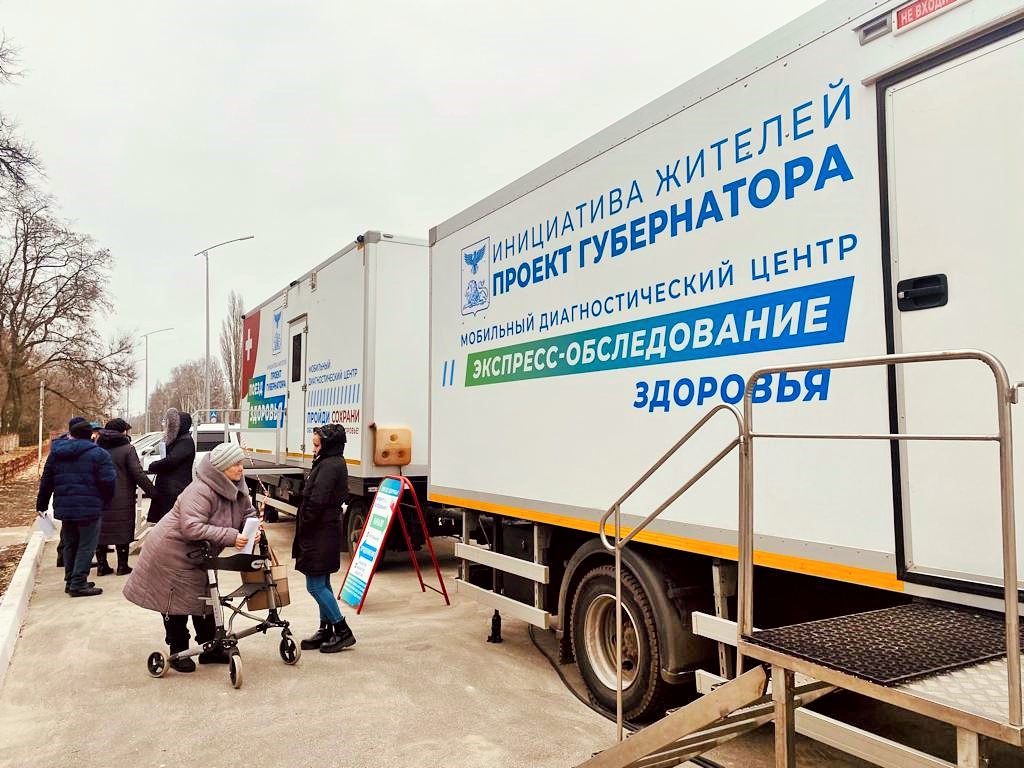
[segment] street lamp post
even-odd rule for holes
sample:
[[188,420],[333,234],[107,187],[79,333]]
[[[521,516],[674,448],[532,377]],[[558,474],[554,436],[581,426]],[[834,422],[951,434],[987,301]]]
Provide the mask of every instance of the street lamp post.
[[42,467],[42,442],[43,426],[44,408],[45,380],[40,380],[39,399],[38,435],[37,456],[37,477],[41,475]]
[[[131,423],[130,406],[130,385],[126,389],[125,418],[125,420]],[[144,359],[136,359],[132,361],[132,373],[133,375],[138,362],[142,362]]]
[[204,255],[205,263],[206,297],[205,302],[206,329],[205,333],[206,339],[205,374],[205,406],[208,419],[211,408],[210,383],[210,356],[209,347],[210,343],[209,298],[209,251],[231,243],[253,239],[254,235],[243,236],[208,247],[194,254],[195,256]]
[[148,336],[165,331],[175,330],[171,327],[151,331],[141,335],[145,340],[145,368],[144,387],[145,409],[145,432],[149,432],[150,423],[149,418],[148,378]]

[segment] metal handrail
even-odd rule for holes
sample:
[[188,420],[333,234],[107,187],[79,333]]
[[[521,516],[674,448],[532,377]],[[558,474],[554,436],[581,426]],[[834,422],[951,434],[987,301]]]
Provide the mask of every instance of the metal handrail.
[[[743,419],[738,409],[730,404],[719,404],[710,410],[614,503],[601,517],[599,523],[599,536],[603,546],[615,555],[616,617],[616,716],[617,740],[622,741],[624,737],[624,727],[622,691],[622,636],[621,552],[623,548],[666,509],[703,477],[735,448],[742,445],[744,437]],[[722,410],[728,410],[737,421],[737,436],[721,451],[692,476],[676,491],[638,524],[623,538],[621,528],[621,505],[628,499],[714,416]],[[605,529],[608,519],[614,514],[615,543],[611,543],[606,536]],[[740,492],[742,500],[743,486],[743,460],[740,464]]]
[[[1014,499],[1011,404],[1016,402],[1016,387],[1011,386],[1005,367],[995,356],[981,350],[955,350],[942,352],[890,355],[761,368],[750,375],[745,389],[743,419],[744,438],[741,444],[741,469],[742,487],[740,495],[739,540],[738,636],[751,635],[753,627],[753,439],[762,438],[902,440],[994,441],[999,443],[1005,625],[1010,726],[1020,727],[1022,723],[1020,632],[1018,610],[1018,586]],[[995,378],[999,435],[832,434],[809,435],[753,432],[753,393],[756,382],[766,375],[828,369],[857,368],[927,362],[943,362],[955,360],[973,360],[986,364]],[[737,669],[742,669],[743,656],[739,652]]]

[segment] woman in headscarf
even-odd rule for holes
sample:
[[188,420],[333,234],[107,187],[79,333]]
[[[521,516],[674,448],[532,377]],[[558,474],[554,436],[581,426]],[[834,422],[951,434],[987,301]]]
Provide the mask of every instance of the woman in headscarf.
[[117,472],[117,478],[114,496],[104,510],[99,542],[96,552],[98,577],[114,573],[107,560],[108,546],[114,546],[117,554],[117,575],[128,575],[132,569],[128,566],[129,546],[135,537],[136,486],[152,498],[155,493],[155,487],[143,470],[137,453],[131,442],[129,435],[130,425],[122,419],[116,418],[107,422],[104,429],[100,431],[97,444],[109,453]]
[[[217,446],[199,462],[196,479],[180,495],[173,507],[150,532],[142,548],[139,559],[123,590],[124,597],[139,606],[162,614],[166,641],[173,655],[189,648],[188,620],[191,615],[197,643],[202,644],[214,640],[216,629],[211,606],[205,602],[208,591],[208,578],[202,558],[190,557],[201,542],[208,542],[218,551],[231,545],[241,550],[249,541],[240,532],[245,519],[256,515],[244,477],[243,452],[235,443],[224,443]],[[199,663],[228,663],[228,655],[222,650],[200,652]],[[191,658],[170,661],[170,667],[180,672],[193,672],[197,667]]]
[[156,523],[170,511],[178,497],[193,480],[192,470],[197,449],[190,433],[192,420],[188,413],[180,413],[176,408],[169,408],[165,415],[165,433],[163,439],[166,448],[164,457],[150,464],[148,472],[156,475],[155,488],[157,493],[152,500],[147,517],[150,522]]
[[346,463],[343,454],[346,438],[345,428],[341,425],[329,424],[314,430],[313,439],[314,458],[311,470],[303,486],[302,498],[297,515],[292,555],[296,560],[296,570],[306,575],[306,589],[318,604],[320,613],[320,628],[313,636],[301,641],[301,649],[318,649],[323,653],[334,653],[354,645],[356,641],[341,611],[330,584],[330,575],[339,570],[342,535],[341,519],[342,505],[348,496]]

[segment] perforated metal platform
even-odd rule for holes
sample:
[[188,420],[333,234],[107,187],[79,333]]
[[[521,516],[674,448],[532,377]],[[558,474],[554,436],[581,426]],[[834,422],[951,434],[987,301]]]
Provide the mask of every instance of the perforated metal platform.
[[898,689],[915,696],[945,706],[954,707],[994,721],[1008,722],[1007,662],[1005,657],[989,661],[966,668],[961,668],[899,685]]
[[837,670],[883,686],[892,686],[1005,656],[1005,626],[1002,614],[922,602],[887,609],[759,631],[744,639],[751,643]]

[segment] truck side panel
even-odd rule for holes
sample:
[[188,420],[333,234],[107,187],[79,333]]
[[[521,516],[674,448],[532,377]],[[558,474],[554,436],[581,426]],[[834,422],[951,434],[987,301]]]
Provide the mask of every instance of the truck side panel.
[[[309,313],[308,351],[307,355],[308,407],[304,419],[309,447],[313,428],[330,422],[345,425],[348,442],[345,453],[351,475],[361,476],[367,461],[365,441],[369,438],[362,419],[362,406],[365,375],[364,334],[366,302],[364,296],[365,274],[365,256],[362,249],[354,248],[316,272],[316,290],[310,293],[306,306]],[[310,462],[313,452],[309,448],[306,460]]]
[[[434,500],[595,532],[597,516],[714,403],[739,401],[745,379],[759,366],[884,354],[888,346],[880,214],[877,101],[872,78],[1019,9],[1019,2],[965,3],[916,28],[862,45],[855,27],[897,7],[891,2],[829,31],[819,28],[795,51],[781,45],[793,35],[772,36],[780,51],[760,50],[761,69],[696,93],[684,86],[658,102],[661,114],[628,140],[578,148],[585,160],[481,218],[443,227],[431,250],[431,496]],[[889,589],[902,589],[897,575],[892,458],[885,442],[759,442],[754,482],[760,563]],[[755,425],[759,431],[888,433],[890,397],[884,369],[865,369],[774,378],[756,385]],[[641,540],[719,557],[734,557],[738,467],[731,457],[671,507]],[[724,445],[736,429],[725,416],[656,476],[624,511],[627,520],[642,518]],[[946,346],[937,335],[929,348]]]
[[[412,461],[403,471],[409,475],[426,477],[427,473],[427,411],[429,366],[428,343],[428,254],[425,246],[383,239],[374,245],[372,282],[368,289],[373,297],[372,387],[372,404],[367,404],[366,423],[374,422],[380,426],[406,427],[412,430]],[[372,430],[367,438],[370,461],[373,455]],[[397,473],[397,467],[380,467],[382,473]]]

